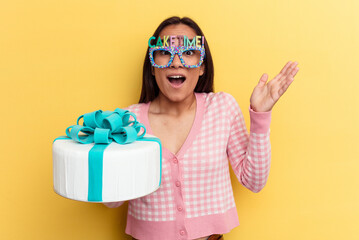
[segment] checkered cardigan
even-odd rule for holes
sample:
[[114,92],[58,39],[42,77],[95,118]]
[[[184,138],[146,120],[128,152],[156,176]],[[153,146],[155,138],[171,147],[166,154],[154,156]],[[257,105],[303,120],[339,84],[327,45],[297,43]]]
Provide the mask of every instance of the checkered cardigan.
[[[248,133],[241,110],[233,96],[224,92],[212,93],[195,93],[197,103],[195,119],[187,139],[177,154],[173,154],[167,149],[163,147],[162,172],[162,180],[160,188],[149,195],[128,201],[127,225],[125,232],[138,239],[159,240],[186,239],[194,239],[216,233],[220,234],[228,232],[239,224],[237,212],[230,178],[229,163],[239,181],[243,186],[256,193],[262,190],[266,183],[269,175],[271,157],[270,132],[271,112],[255,112],[249,106],[250,120],[250,132]],[[148,133],[154,135],[150,127],[148,116],[150,102],[131,105],[127,109],[136,114],[138,121],[145,125]]]

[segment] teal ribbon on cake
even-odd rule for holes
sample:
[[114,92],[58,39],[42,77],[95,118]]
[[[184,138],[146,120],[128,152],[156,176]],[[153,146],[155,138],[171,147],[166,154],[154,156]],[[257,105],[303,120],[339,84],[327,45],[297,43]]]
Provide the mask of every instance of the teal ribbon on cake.
[[[119,144],[128,144],[137,141],[154,141],[160,144],[161,164],[162,165],[162,148],[160,140],[154,137],[144,137],[146,130],[145,126],[137,121],[135,113],[118,108],[114,111],[105,111],[99,110],[81,115],[77,120],[77,124],[71,126],[66,129],[66,133],[67,137],[60,137],[56,139],[66,139],[70,138],[75,141],[84,144],[95,143],[89,152],[88,162],[89,170],[88,201],[102,201],[102,184],[103,162],[103,154],[107,146],[114,141]],[[78,122],[83,118],[83,123],[81,126]],[[160,174],[162,175],[162,166]],[[143,132],[140,134],[142,128]],[[159,186],[161,183],[161,178],[160,180]]]
[[[137,122],[135,114],[131,112],[117,108],[115,111],[104,111],[100,110],[85,114],[80,116],[77,120],[77,125],[72,125],[66,129],[66,135],[73,140],[85,144],[89,143],[102,144],[108,144],[114,141],[120,144],[130,143],[134,141],[143,137],[146,133],[146,129],[144,125],[138,122]],[[79,125],[79,121],[83,118],[83,125]],[[138,136],[139,131],[140,132],[141,128],[144,130],[142,134]],[[130,121],[131,115],[134,120]],[[79,135],[82,131],[83,135]]]

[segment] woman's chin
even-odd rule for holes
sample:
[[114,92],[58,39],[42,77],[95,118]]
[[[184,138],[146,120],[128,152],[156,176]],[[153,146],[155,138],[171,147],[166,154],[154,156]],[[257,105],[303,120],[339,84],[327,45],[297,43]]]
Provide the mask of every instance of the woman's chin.
[[170,102],[177,103],[183,102],[185,98],[183,95],[177,94],[172,94],[174,95],[167,96],[167,98]]
[[192,96],[193,92],[189,93],[179,92],[173,91],[175,92],[171,91],[171,93],[165,94],[164,93],[164,97],[168,99],[168,101],[175,103],[178,103],[183,102],[187,99]]

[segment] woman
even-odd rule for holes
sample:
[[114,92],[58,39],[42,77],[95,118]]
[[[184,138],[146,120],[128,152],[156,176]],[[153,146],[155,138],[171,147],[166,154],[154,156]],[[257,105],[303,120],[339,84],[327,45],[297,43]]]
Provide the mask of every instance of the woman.
[[[175,239],[194,239],[198,240],[215,239],[223,239],[223,234],[228,232],[239,224],[230,178],[228,160],[241,184],[253,192],[259,192],[265,185],[269,174],[271,154],[269,136],[270,131],[271,109],[292,82],[298,70],[297,63],[288,62],[277,76],[266,84],[268,76],[264,73],[251,95],[249,109],[251,122],[250,135],[246,128],[242,112],[234,98],[225,92],[213,93],[213,64],[207,40],[198,52],[190,48],[180,48],[182,38],[176,38],[175,48],[149,48],[144,61],[142,91],[139,104],[131,105],[128,109],[136,114],[139,121],[145,125],[148,133],[160,137],[163,147],[162,182],[160,188],[152,194],[129,201],[126,232],[136,239],[164,240]],[[186,36],[190,39],[204,35],[196,23],[188,18],[171,17],[162,22],[154,33],[153,37],[164,39],[164,36]],[[105,203],[109,207],[119,207],[123,202]]]

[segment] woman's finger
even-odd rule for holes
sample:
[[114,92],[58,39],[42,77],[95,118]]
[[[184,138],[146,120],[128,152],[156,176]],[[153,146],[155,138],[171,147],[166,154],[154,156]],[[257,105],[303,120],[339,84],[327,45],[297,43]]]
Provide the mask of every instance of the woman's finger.
[[286,80],[291,77],[294,78],[294,77],[299,70],[299,69],[298,67],[294,67],[291,71],[288,72],[288,75],[285,76],[285,78],[280,79],[280,82],[284,81],[284,82],[288,81]]
[[272,80],[274,82],[281,79],[283,75],[283,73],[280,73],[276,75]]
[[298,63],[297,61],[293,62],[289,61],[283,68],[280,72],[273,80],[279,80],[277,81],[282,82],[290,73],[293,69]]
[[281,97],[283,95],[286,90],[287,90],[290,85],[294,80],[294,77],[290,76],[286,79],[286,80],[281,82],[280,87],[278,91],[278,93]]
[[103,204],[110,208],[116,208],[120,206],[125,202],[123,201],[120,201],[116,202],[108,202]]
[[291,73],[293,73],[296,68],[296,67],[298,64],[298,62],[295,62],[293,63],[287,68],[285,73],[283,74],[279,80],[279,82],[281,82],[287,78],[289,76],[295,76]]
[[280,73],[284,74],[288,68],[292,63],[290,60],[288,63],[287,61],[287,63],[282,69],[280,72]]
[[265,85],[268,79],[268,76],[265,72],[260,78],[258,83],[257,86],[262,87]]
[[294,80],[294,76],[290,74],[286,76],[287,77],[283,79],[280,83],[280,85],[281,87],[289,82],[293,81]]
[[291,75],[294,77],[296,75],[299,70],[299,69],[300,68],[296,67],[292,70]]
[[287,69],[286,74],[289,75],[298,64],[298,62],[293,62],[295,63],[291,64],[289,68]]

